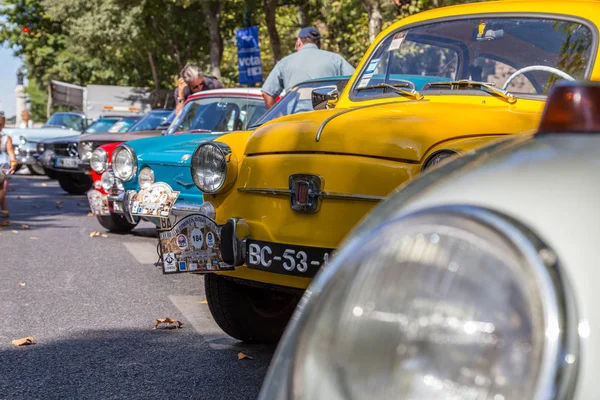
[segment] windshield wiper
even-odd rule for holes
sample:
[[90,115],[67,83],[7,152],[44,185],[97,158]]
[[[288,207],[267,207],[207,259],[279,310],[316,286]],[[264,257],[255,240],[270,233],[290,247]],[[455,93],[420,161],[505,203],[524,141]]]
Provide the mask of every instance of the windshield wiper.
[[459,80],[457,81],[450,81],[430,82],[426,84],[426,88],[441,87],[451,87],[449,88],[457,87],[466,86],[485,91],[489,93],[494,94],[504,99],[511,104],[516,102],[515,96],[507,91],[495,87],[495,83],[487,82],[480,82],[468,80]]
[[381,84],[360,87],[355,90],[359,91],[373,89],[391,89],[396,93],[402,95],[410,97],[416,100],[420,100],[423,99],[423,95],[415,89],[406,90],[408,89],[402,89],[410,87],[410,85],[406,83],[391,84],[385,83],[379,83]]

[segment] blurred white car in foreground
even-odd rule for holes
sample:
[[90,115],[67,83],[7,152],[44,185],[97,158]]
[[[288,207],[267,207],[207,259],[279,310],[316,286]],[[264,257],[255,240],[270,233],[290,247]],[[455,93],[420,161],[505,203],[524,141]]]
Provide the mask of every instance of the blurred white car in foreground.
[[317,276],[303,298],[276,352],[261,394],[261,399],[413,399],[418,400],[439,399],[592,399],[600,396],[595,374],[600,370],[600,269],[597,262],[600,234],[599,184],[600,156],[600,85],[591,83],[558,85],[551,94],[537,135],[506,140],[443,164],[404,187],[372,213],[347,240],[333,262]]

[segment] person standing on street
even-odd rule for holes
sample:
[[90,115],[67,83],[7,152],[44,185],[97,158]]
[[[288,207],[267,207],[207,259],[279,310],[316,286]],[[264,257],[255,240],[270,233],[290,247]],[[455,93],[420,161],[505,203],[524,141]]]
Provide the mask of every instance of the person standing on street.
[[28,110],[23,110],[21,114],[21,120],[18,125],[18,128],[33,128],[33,122],[31,119],[30,114]]
[[285,90],[287,91],[297,84],[307,80],[332,76],[351,75],[355,70],[341,55],[320,49],[321,37],[320,33],[315,27],[305,27],[300,30],[296,43],[297,52],[285,57],[278,62],[265,81],[261,91],[268,109],[273,106],[277,97]]
[[14,149],[11,138],[2,131],[6,123],[4,112],[0,112],[0,198],[1,218],[8,218],[9,214],[6,202],[6,197],[8,190],[8,176],[6,175],[7,165],[10,164],[8,171],[9,174],[13,174],[17,168],[17,163],[14,152]]
[[223,84],[215,77],[209,76],[203,76],[198,67],[194,65],[189,64],[184,67],[180,73],[180,77],[178,81],[178,86],[175,93],[176,105],[176,114],[179,115],[188,96],[191,94],[206,90],[224,88]]

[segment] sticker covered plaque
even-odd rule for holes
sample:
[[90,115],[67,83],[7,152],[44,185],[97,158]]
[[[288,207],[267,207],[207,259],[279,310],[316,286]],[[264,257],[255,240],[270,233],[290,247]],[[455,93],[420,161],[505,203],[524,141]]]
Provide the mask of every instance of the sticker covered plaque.
[[108,206],[107,196],[103,194],[96,190],[90,190],[87,194],[88,199],[91,211],[94,215],[99,216],[109,216],[110,212]]
[[140,190],[140,191],[129,196],[129,201],[131,214],[135,216],[146,216],[162,218],[167,218],[172,207],[175,203],[178,197],[180,192],[173,191],[171,187],[165,183],[160,182],[151,184],[148,188]]
[[220,227],[212,220],[204,215],[192,214],[181,219],[169,230],[159,232],[160,249],[163,266],[163,270],[165,274],[185,272],[214,272],[233,269],[235,268],[223,262],[221,258]]

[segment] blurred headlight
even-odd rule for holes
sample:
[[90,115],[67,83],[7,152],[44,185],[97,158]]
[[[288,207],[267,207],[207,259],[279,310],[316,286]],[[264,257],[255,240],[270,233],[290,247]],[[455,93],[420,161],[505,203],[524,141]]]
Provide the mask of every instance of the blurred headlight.
[[116,185],[119,190],[124,190],[124,188],[122,182],[118,179],[116,179],[114,175],[109,171],[107,171],[102,174],[101,179],[101,184],[102,188],[106,191],[110,191],[108,190],[115,185]]
[[88,161],[91,159],[93,150],[94,150],[92,142],[80,142],[78,145],[78,150],[80,157],[82,161]]
[[138,178],[138,182],[141,189],[145,189],[149,187],[153,182],[154,184],[154,173],[152,169],[148,167],[143,167],[140,171]]
[[108,156],[105,150],[101,149],[102,148],[98,148],[92,152],[90,163],[91,168],[96,172],[100,174],[106,170],[108,162]]
[[115,176],[120,179],[124,181],[128,181],[132,179],[136,172],[137,168],[137,163],[136,157],[133,151],[129,146],[125,145],[119,145],[115,150],[113,154],[112,161],[112,166]]
[[27,140],[24,136],[20,136],[20,145],[23,146],[27,144]]
[[[557,257],[532,233],[511,220],[482,209],[453,207],[429,210],[384,223],[379,229],[349,242],[332,262],[317,278],[306,294],[307,301],[281,346],[290,363],[284,381],[295,399],[441,399],[552,399],[562,378],[573,378],[578,354],[575,338],[577,324],[565,320],[565,309],[573,305],[557,264]],[[265,386],[275,381],[271,370]],[[276,355],[275,365],[283,359]]]
[[36,146],[36,152],[39,154],[43,154],[46,149],[46,145],[44,143],[38,142]]
[[234,182],[237,176],[237,160],[227,144],[215,142],[201,144],[195,151],[192,158],[192,174],[194,181],[200,190],[206,193],[213,194],[226,189]]

